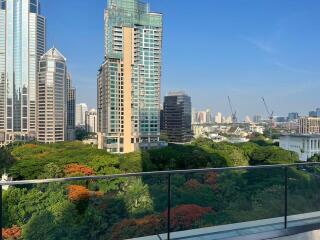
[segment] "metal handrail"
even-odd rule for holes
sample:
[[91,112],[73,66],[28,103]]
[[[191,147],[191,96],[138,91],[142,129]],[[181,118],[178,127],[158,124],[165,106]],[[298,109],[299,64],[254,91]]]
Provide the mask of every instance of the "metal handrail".
[[181,170],[177,170],[157,171],[149,172],[129,173],[108,175],[92,176],[71,177],[65,178],[43,179],[28,180],[10,181],[0,181],[0,186],[11,186],[20,185],[35,184],[39,184],[59,182],[73,181],[88,180],[107,180],[128,177],[151,176],[159,175],[178,174],[198,173],[215,172],[221,172],[231,170],[243,170],[266,169],[271,169],[287,167],[303,166],[316,165],[320,165],[320,162],[309,162],[307,163],[284,164],[270,165],[244,166],[234,167],[212,168],[197,169]]

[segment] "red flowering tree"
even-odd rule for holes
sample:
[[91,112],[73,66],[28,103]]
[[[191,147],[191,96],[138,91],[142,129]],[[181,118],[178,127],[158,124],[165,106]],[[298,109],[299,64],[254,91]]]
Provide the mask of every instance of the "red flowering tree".
[[158,215],[150,215],[140,219],[126,219],[119,223],[114,226],[112,230],[112,234],[111,238],[112,240],[125,239],[144,236],[148,236],[158,234],[164,232],[165,226],[162,216]]
[[2,231],[2,235],[4,239],[16,240],[21,238],[22,231],[21,228],[15,225],[10,228],[3,228]]
[[[182,205],[178,206],[175,208],[171,209],[171,225],[172,229],[177,230],[191,229],[195,222],[199,220],[205,215],[212,212],[212,208],[208,207],[208,208],[203,207],[193,204],[185,204],[187,205]],[[164,218],[167,218],[167,212],[166,210],[163,214]]]
[[93,169],[87,166],[79,164],[67,164],[64,169],[64,173],[68,176],[84,176],[82,175],[88,176],[95,175],[95,173]]

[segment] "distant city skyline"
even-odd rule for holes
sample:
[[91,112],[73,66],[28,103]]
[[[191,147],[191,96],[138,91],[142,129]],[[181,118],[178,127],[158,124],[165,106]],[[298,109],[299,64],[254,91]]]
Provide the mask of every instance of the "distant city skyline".
[[[293,1],[285,0],[280,2],[275,0],[254,2],[248,0],[232,1],[216,1],[206,0],[196,4],[186,4],[186,1],[150,0],[154,11],[164,13],[164,31],[162,97],[172,90],[182,90],[192,97],[195,109],[203,109],[210,108],[214,112],[220,112],[225,115],[229,114],[227,95],[231,96],[240,119],[257,114],[266,116],[261,99],[261,95],[265,97],[276,116],[286,116],[288,112],[298,112],[302,115],[308,115],[309,111],[318,107],[320,101],[317,90],[320,86],[320,62],[316,60],[320,52],[319,40],[320,34],[316,31],[320,26],[320,18],[318,14],[320,3],[316,1]],[[98,0],[94,2],[84,1],[41,0],[43,13],[47,18],[48,40],[48,48],[54,44],[68,57],[69,68],[74,80],[74,84],[78,89],[78,103],[87,102],[90,108],[96,108],[96,77],[97,71],[103,57],[103,13],[107,4],[107,0]],[[201,59],[201,61],[190,61],[190,56],[194,59]]]

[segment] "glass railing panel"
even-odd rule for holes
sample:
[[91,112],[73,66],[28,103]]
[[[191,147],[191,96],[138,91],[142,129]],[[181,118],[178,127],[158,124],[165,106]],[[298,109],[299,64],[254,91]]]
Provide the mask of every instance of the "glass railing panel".
[[91,180],[15,186],[3,191],[3,234],[6,239],[26,239],[30,240],[49,239],[69,239],[73,240],[102,239],[118,240],[142,237],[166,233],[167,226],[166,221],[168,183],[166,175],[157,176],[119,178],[111,180]]
[[320,223],[320,196],[319,192],[320,188],[320,164],[313,165],[305,165],[289,167],[288,170],[288,227],[301,226],[316,223]]
[[[191,234],[219,234],[219,236],[234,237],[244,234],[250,234],[276,230],[284,228],[284,171],[282,168],[276,169],[268,169],[232,170],[227,170],[220,172],[211,171],[213,172],[186,174],[174,174],[172,177],[172,194],[171,227],[173,232],[180,232],[177,236],[181,236]],[[197,229],[197,231],[189,232],[186,230]]]

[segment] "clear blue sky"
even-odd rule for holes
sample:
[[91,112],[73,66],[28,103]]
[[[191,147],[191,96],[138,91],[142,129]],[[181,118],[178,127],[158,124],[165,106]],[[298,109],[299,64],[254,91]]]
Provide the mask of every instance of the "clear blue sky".
[[[276,115],[285,115],[290,111],[296,111],[304,114],[320,105],[320,1],[316,0],[194,0],[150,0],[151,10],[164,14],[163,72],[162,83],[162,95],[171,90],[183,90],[191,95],[195,109],[211,108],[215,112],[220,111],[225,114],[229,113],[227,95],[231,96],[234,106],[242,116],[257,114],[266,115],[260,97],[265,97]],[[70,72],[77,90],[77,102],[87,102],[90,108],[96,105],[96,73],[103,58],[104,28],[103,15],[107,0],[41,0],[43,13],[47,18],[48,47],[55,45],[67,58]]]

